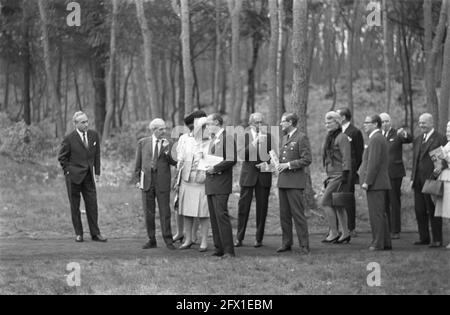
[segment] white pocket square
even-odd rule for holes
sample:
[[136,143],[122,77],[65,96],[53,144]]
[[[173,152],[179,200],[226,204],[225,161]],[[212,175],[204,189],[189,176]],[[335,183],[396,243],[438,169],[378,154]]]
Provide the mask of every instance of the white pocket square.
[[96,146],[96,142],[95,143],[94,141],[93,146]]

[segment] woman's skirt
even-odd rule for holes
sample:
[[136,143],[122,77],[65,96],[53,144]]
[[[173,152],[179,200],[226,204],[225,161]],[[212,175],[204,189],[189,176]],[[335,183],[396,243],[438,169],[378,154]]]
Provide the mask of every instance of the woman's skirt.
[[436,203],[435,216],[437,217],[450,218],[450,169],[445,169],[442,173],[439,179],[443,181],[444,188],[443,191],[443,196],[439,198],[437,198]]
[[342,176],[336,175],[327,178],[328,183],[323,196],[322,199],[322,206],[325,206],[332,207],[332,195],[335,191],[336,193],[340,187],[341,179],[342,181]]
[[195,183],[187,182],[183,180],[181,183],[179,193],[179,215],[191,217],[208,218],[209,216],[209,212],[206,193],[205,192],[205,184],[199,184]]

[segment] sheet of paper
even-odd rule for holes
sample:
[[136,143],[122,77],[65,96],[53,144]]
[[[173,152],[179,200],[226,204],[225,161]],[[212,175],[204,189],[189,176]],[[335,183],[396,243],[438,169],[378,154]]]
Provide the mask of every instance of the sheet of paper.
[[145,172],[141,171],[140,176],[139,189],[144,189],[144,173]]
[[205,171],[210,167],[214,167],[215,166],[223,161],[223,158],[212,155],[205,155],[203,159],[200,160],[198,166],[198,170]]
[[272,163],[274,164],[275,168],[278,168],[279,164],[279,160],[277,155],[275,151],[273,150],[272,149],[269,153],[269,154],[271,158]]

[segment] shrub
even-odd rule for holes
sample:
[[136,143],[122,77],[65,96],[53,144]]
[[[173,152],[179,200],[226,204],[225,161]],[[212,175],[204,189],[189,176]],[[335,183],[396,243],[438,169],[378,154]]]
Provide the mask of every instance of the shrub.
[[[0,153],[10,156],[16,160],[21,161],[36,161],[44,158],[47,156],[56,154],[57,145],[52,135],[47,133],[41,125],[32,125],[28,126],[22,121],[15,123],[11,123],[8,127],[4,128],[4,124],[9,125],[3,120],[4,118],[0,117],[0,126],[2,126],[0,130]],[[45,125],[45,121],[41,124]]]

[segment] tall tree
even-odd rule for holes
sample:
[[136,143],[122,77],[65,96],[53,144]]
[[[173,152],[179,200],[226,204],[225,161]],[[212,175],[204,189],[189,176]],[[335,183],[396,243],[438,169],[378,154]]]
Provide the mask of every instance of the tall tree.
[[47,83],[49,91],[50,101],[55,114],[56,130],[56,134],[58,138],[64,135],[65,131],[63,130],[64,126],[63,122],[61,104],[58,95],[57,91],[54,77],[52,72],[51,59],[49,38],[48,31],[48,22],[47,11],[44,0],[39,0],[38,3],[41,20],[41,27],[42,37],[44,52],[44,60],[47,78]]
[[447,33],[444,50],[444,61],[442,69],[440,102],[439,109],[439,123],[438,128],[441,132],[445,132],[447,124],[450,119],[449,113],[450,103],[450,6],[449,4],[450,0],[443,0],[446,2],[447,10]]
[[231,88],[230,95],[231,93],[230,107],[233,114],[233,121],[235,125],[240,124],[240,121],[242,105],[237,103],[238,98],[237,97],[240,81],[239,49],[240,35],[240,15],[242,7],[242,1],[238,0],[228,0],[228,8],[230,13],[231,19],[232,36],[231,53]]
[[278,109],[277,102],[278,104],[277,91],[277,61],[279,33],[278,8],[278,0],[269,0],[270,26],[270,31],[271,33],[270,38],[268,64],[268,81],[269,107],[269,122],[271,126],[275,126],[277,123],[278,117]]
[[291,108],[295,109],[299,114],[299,127],[302,132],[307,132],[307,125],[306,121],[307,111],[307,95],[306,91],[308,88],[307,80],[308,72],[308,60],[309,55],[307,41],[308,15],[308,5],[307,0],[295,0],[293,3],[293,25],[292,44],[293,66],[293,78],[291,96]]
[[[388,13],[388,0],[382,0],[383,12],[383,37],[384,41],[383,50],[385,79],[386,101],[386,108],[387,112],[390,112],[391,108],[391,70],[390,72],[391,66],[391,59],[390,55],[392,42],[391,43],[391,38],[390,32],[392,32],[391,28],[389,24]],[[424,0],[427,1],[429,0]]]
[[106,105],[107,109],[103,132],[102,135],[102,142],[108,139],[110,135],[111,122],[113,118],[114,114],[114,93],[115,89],[114,78],[116,59],[116,28],[117,18],[118,4],[118,0],[112,0],[112,6],[111,33],[110,42],[109,65],[106,88],[107,95],[106,100]]
[[152,47],[153,37],[152,30],[149,28],[147,19],[145,15],[144,4],[144,0],[136,0],[136,9],[137,15],[143,38],[143,44],[144,60],[146,87],[150,103],[150,113],[153,118],[161,117],[160,107],[158,103],[159,98],[158,96],[158,92],[156,88],[156,82],[155,73],[153,65],[153,56]]
[[180,0],[181,22],[181,35],[183,63],[184,85],[185,109],[185,113],[191,113],[194,107],[193,102],[193,97],[194,75],[193,71],[191,54],[190,33],[190,21],[189,4],[189,0]]

